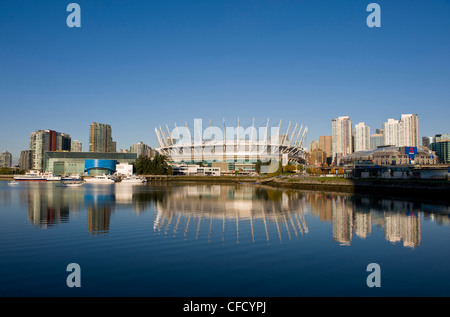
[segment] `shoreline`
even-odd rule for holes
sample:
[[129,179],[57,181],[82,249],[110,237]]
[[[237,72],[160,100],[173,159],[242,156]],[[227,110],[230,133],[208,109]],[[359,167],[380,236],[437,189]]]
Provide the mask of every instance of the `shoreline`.
[[[309,190],[331,192],[340,192],[354,194],[370,194],[380,196],[415,198],[444,201],[450,202],[450,180],[433,180],[411,179],[407,180],[397,179],[350,179],[338,177],[329,178],[327,177],[302,177],[300,178],[287,176],[278,178],[274,177],[236,176],[170,176],[159,180],[149,180],[149,183],[184,184],[204,184],[215,185],[232,184],[236,185],[241,184],[249,184],[257,186],[262,185],[270,186],[276,188],[303,190]],[[0,175],[0,180],[7,181],[13,179],[14,175]]]
[[444,201],[450,202],[450,180],[422,180],[418,179],[406,180],[372,179],[354,179],[313,177],[297,178],[286,177],[282,178],[273,178],[265,181],[265,178],[253,177],[219,176],[221,177],[203,176],[174,176],[168,182],[177,184],[252,184],[256,186],[261,185],[270,186],[276,188],[333,192],[340,192],[354,194],[370,194],[380,196],[415,198]]

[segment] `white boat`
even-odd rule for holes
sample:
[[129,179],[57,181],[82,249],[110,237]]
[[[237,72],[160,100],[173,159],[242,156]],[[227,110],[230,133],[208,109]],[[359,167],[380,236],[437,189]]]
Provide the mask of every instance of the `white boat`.
[[61,179],[61,177],[56,175],[52,172],[47,172],[42,175],[46,178],[47,181],[60,181]]
[[87,183],[104,184],[112,184],[116,182],[110,177],[105,175],[97,175],[91,178],[85,178],[85,182]]
[[121,180],[122,183],[135,184],[141,184],[147,181],[145,178],[141,178],[135,175],[130,176],[126,177]]
[[35,171],[30,171],[23,175],[18,175],[14,176],[14,180],[17,181],[47,181],[47,178],[39,172]]
[[82,181],[82,180],[81,176],[77,175],[72,175],[74,176],[67,176],[61,177],[61,181]]
[[20,184],[16,181],[12,181],[8,182],[8,185],[16,185]]

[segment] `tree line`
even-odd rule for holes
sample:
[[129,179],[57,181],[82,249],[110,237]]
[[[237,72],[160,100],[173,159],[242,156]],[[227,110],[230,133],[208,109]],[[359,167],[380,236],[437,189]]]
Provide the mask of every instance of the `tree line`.
[[134,163],[134,170],[136,174],[141,175],[173,175],[173,170],[171,166],[167,164],[165,156],[158,153],[156,153],[153,159],[147,156],[142,156],[138,157]]

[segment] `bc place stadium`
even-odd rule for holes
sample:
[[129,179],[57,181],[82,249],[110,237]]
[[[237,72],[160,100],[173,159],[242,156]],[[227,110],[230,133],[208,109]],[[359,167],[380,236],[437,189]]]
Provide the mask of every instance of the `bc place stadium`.
[[155,129],[158,146],[155,150],[160,154],[166,156],[168,162],[174,166],[187,166],[195,164],[199,164],[204,167],[219,167],[223,174],[238,170],[245,174],[252,174],[255,170],[255,165],[258,161],[267,166],[268,172],[278,168],[279,162],[282,162],[283,166],[289,163],[294,164],[305,164],[306,151],[303,146],[308,128],[290,122],[282,127],[281,119],[276,125],[270,126],[269,119],[260,124],[256,124],[254,119],[246,124],[240,123],[238,118],[236,123],[229,127],[223,118],[221,125],[213,124],[210,119],[206,124],[202,119],[195,119],[193,125],[188,125],[187,121],[183,126],[175,124],[171,129],[167,124],[164,128],[160,126]]

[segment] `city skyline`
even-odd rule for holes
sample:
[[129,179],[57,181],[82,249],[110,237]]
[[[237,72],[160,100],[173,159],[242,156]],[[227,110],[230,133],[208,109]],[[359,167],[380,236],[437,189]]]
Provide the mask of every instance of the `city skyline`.
[[445,13],[449,5],[444,1],[413,5],[407,1],[378,1],[382,9],[382,27],[371,29],[365,24],[367,4],[359,1],[339,2],[322,0],[313,2],[294,2],[272,3],[267,1],[217,2],[192,1],[174,6],[168,3],[148,2],[133,6],[122,3],[98,5],[85,1],[78,1],[82,9],[82,28],[67,28],[65,6],[52,3],[30,3],[4,2],[0,5],[0,38],[5,48],[0,53],[1,76],[0,105],[12,120],[3,120],[1,127],[0,152],[9,151],[13,156],[13,164],[17,164],[21,151],[28,148],[27,141],[31,132],[46,129],[65,132],[84,144],[85,151],[89,143],[88,127],[91,122],[105,122],[113,127],[118,152],[139,141],[156,148],[155,127],[167,122],[193,122],[195,118],[235,121],[239,118],[248,126],[254,116],[256,122],[264,122],[268,116],[279,118],[286,124],[291,120],[305,123],[309,128],[306,145],[324,135],[331,135],[330,119],[346,114],[351,116],[352,122],[363,122],[372,128],[380,128],[386,118],[397,118],[399,113],[417,113],[421,120],[419,138],[447,132],[450,94],[449,47],[445,40],[450,24]]

